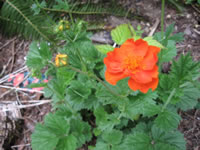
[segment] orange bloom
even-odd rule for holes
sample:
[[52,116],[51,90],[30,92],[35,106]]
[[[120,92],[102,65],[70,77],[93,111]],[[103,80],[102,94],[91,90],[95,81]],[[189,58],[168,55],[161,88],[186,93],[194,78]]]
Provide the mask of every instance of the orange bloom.
[[147,93],[150,88],[154,91],[157,87],[158,83],[158,67],[156,63],[157,63],[158,59],[157,54],[158,54],[160,50],[161,49],[155,46],[151,46],[145,41],[141,39],[139,39],[135,41],[133,39],[129,39],[122,44],[120,48],[116,48],[112,51],[107,53],[107,57],[104,58],[104,62],[107,68],[105,73],[105,77],[106,81],[115,86],[117,82],[122,79],[127,77],[131,77],[130,78],[128,82],[129,87],[134,91],[139,90],[144,93]]
[[55,60],[55,64],[57,67],[67,65],[67,55],[65,54],[57,54]]

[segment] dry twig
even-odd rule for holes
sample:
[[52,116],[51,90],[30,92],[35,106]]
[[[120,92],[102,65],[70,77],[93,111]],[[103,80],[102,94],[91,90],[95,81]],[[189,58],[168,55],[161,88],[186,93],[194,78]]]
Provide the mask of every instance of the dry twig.
[[160,22],[161,21],[157,18],[155,23],[152,28],[151,31],[148,36],[152,36],[155,32]]
[[34,93],[32,92],[41,93],[43,94],[45,92],[41,91],[30,89],[23,88],[13,87],[8,86],[0,85],[1,88],[14,89],[12,90],[20,91],[24,91]]

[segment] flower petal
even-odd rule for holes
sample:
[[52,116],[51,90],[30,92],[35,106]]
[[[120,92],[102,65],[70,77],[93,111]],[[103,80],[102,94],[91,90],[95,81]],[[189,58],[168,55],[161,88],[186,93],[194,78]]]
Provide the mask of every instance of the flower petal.
[[142,69],[145,70],[150,70],[154,67],[158,60],[157,56],[151,51],[149,49],[146,55],[142,61],[141,66]]
[[160,51],[160,48],[155,46],[149,46],[149,50],[155,52],[153,53],[157,55]]
[[133,51],[136,56],[140,56],[144,57],[145,56],[148,49],[148,43],[145,41],[141,39],[138,39],[140,40],[135,41],[135,46],[136,46],[134,50],[135,51]]
[[156,64],[152,70],[146,70],[148,71],[144,70],[140,70],[140,71],[135,73],[135,74],[130,77],[133,78],[136,82],[141,83],[143,84],[148,83],[152,81],[152,78],[157,78],[158,76],[158,66],[157,68]]
[[150,88],[152,89],[153,92],[157,87],[158,83],[158,78],[153,78],[151,82],[144,84],[139,83],[134,80],[135,79],[130,78],[128,82],[129,87],[133,90],[135,90],[133,91],[139,90],[143,93],[147,93]]
[[145,83],[151,82],[152,81],[152,77],[148,72],[141,70],[140,71],[131,76],[131,78],[133,78],[136,82],[144,84]]
[[108,71],[112,73],[118,73],[123,71],[123,68],[119,67],[121,66],[121,63],[119,61],[115,61],[113,58],[108,56],[109,57],[105,57],[104,59],[104,63],[106,66]]
[[114,50],[115,55],[118,60],[122,60],[128,56],[136,56],[134,55],[135,43],[133,39],[130,39],[126,41],[125,42],[123,45],[122,44],[120,48]]
[[117,82],[122,79],[128,77],[127,75],[122,72],[120,73],[111,73],[106,70],[105,75],[105,77],[106,81],[113,85],[116,85]]

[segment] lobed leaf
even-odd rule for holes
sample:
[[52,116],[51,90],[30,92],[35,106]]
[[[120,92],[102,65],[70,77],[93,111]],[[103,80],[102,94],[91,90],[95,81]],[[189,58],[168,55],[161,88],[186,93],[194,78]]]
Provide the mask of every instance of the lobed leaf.
[[108,52],[113,50],[115,48],[110,45],[95,45],[96,49],[103,54],[107,54]]
[[134,31],[132,27],[133,26],[131,26],[128,24],[122,24],[116,27],[116,28],[111,31],[111,36],[113,41],[119,45],[123,44],[127,39],[133,38],[133,31]]
[[102,139],[106,142],[112,145],[116,145],[120,143],[122,139],[123,135],[124,134],[120,131],[115,129],[111,129],[113,130],[107,131],[105,130],[102,135]]
[[149,46],[150,45],[155,46],[163,49],[164,47],[162,44],[157,41],[158,40],[153,39],[153,37],[145,37],[143,40],[147,42]]
[[176,112],[172,112],[167,110],[162,111],[164,112],[160,112],[154,122],[156,125],[156,126],[165,131],[169,131],[173,130],[177,128],[179,123],[181,119],[181,118]]

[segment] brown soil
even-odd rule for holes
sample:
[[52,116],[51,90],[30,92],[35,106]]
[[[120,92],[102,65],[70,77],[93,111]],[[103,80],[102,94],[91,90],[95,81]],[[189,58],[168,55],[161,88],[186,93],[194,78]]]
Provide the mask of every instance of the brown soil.
[[[0,150],[4,148],[6,150],[12,149],[23,150],[31,150],[30,145],[30,137],[34,129],[36,123],[43,121],[43,117],[49,112],[51,111],[51,107],[48,103],[43,105],[34,107],[29,107],[24,109],[16,110],[17,114],[13,115],[12,113],[3,118],[1,113],[0,116],[0,122],[6,122],[8,125],[6,129],[1,126],[0,131]],[[184,11],[178,14],[176,9],[170,5],[167,5],[166,9],[165,18],[165,27],[172,23],[175,23],[175,32],[183,32],[185,40],[181,43],[177,44],[178,54],[183,53],[190,51],[192,55],[194,60],[199,61],[200,59],[200,18],[200,14],[196,11],[190,6],[185,7]],[[24,66],[25,59],[30,41],[23,40],[18,37],[8,38],[0,36],[0,78]],[[160,2],[147,0],[121,0],[122,4],[133,12],[138,13],[148,19],[148,21],[129,20],[123,18],[119,18],[112,16],[106,17],[105,20],[109,26],[115,26],[122,23],[130,22],[135,28],[139,23],[144,30],[144,35],[148,35],[151,30],[151,27],[155,24],[156,20],[160,18]],[[179,126],[179,130],[183,133],[187,142],[187,150],[200,150],[200,110],[193,109],[186,112],[180,112],[182,120]],[[7,101],[11,101],[15,102],[20,103],[20,101],[36,100],[42,99],[42,94],[30,94],[26,92],[17,92],[11,91],[0,99],[0,105]],[[8,90],[4,88],[0,88],[0,97],[8,91]],[[157,27],[156,32],[160,30],[160,26]],[[102,38],[106,39],[104,31]],[[97,35],[102,35],[101,33],[97,33]],[[4,133],[2,133],[2,128],[3,128]]]

